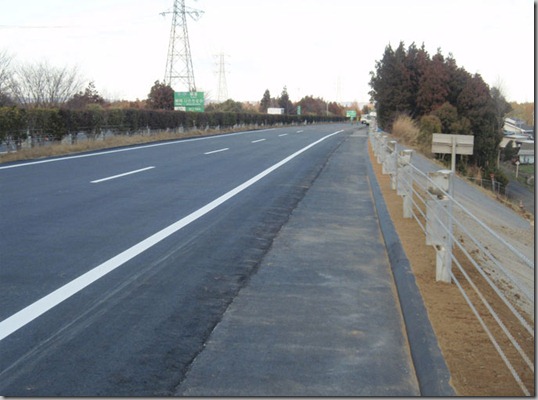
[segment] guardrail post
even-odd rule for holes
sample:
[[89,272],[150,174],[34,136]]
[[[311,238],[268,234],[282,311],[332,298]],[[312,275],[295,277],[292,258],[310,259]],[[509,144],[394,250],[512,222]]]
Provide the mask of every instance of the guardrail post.
[[384,161],[386,153],[385,146],[386,148],[387,139],[387,135],[383,134],[380,137],[379,144],[379,148],[377,156],[377,160],[378,164],[382,164]]
[[397,185],[397,175],[398,171],[397,166],[397,160],[398,156],[397,149],[397,141],[389,141],[389,146],[390,153],[388,156],[388,162],[387,167],[391,180],[391,189],[396,191]]
[[378,159],[378,164],[379,162],[379,154],[381,150],[382,146],[381,144],[382,134],[379,132],[373,132],[372,134],[374,135],[375,139],[376,146],[375,149],[375,154]]
[[382,169],[382,173],[386,175],[387,174],[392,174],[395,168],[393,167],[396,167],[392,165],[394,160],[393,155],[395,152],[396,144],[397,142],[393,140],[387,141],[386,139],[385,143],[383,160]]
[[377,121],[376,117],[372,117],[370,121],[369,128],[368,128],[370,132],[376,132],[377,130]]
[[413,205],[412,201],[413,189],[413,180],[411,162],[413,150],[403,150],[398,153],[397,170],[397,182],[396,186],[397,194],[403,197],[403,218],[412,218],[413,214]]
[[451,183],[452,175],[452,171],[448,170],[441,170],[436,172],[432,172],[428,174],[434,185],[429,185],[428,192],[433,196],[426,201],[426,244],[434,246],[436,253],[436,281],[451,283],[452,245],[452,228],[450,200],[447,194]]
[[369,132],[369,137],[370,135],[373,151],[374,155],[377,157],[379,150],[379,133],[375,132]]

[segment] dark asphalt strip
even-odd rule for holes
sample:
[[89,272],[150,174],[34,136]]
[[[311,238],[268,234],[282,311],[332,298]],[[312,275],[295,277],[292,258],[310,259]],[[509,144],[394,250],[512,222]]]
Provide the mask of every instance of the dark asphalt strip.
[[[385,203],[371,163],[367,161],[368,169],[368,177],[374,199],[376,210],[391,266],[392,271],[397,289],[414,365],[422,396],[456,396],[454,390],[450,384],[450,373],[444,359],[432,327],[412,270],[390,216]],[[366,154],[366,160],[370,159]]]

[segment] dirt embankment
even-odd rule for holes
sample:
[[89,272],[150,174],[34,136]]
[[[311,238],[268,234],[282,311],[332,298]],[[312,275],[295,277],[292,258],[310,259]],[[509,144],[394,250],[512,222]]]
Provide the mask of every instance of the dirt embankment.
[[[369,145],[370,158],[388,209],[414,273],[430,319],[452,377],[451,383],[459,396],[522,396],[523,392],[468,304],[455,284],[435,282],[435,249],[425,244],[425,236],[415,219],[404,219],[402,214],[402,199],[391,189],[389,175],[382,175],[382,167],[377,162]],[[525,331],[507,308],[472,267],[463,265],[497,312],[530,360],[534,362],[534,337]],[[497,339],[532,397],[535,392],[533,371],[529,368],[490,317],[483,318]],[[465,289],[469,289],[469,285],[459,271],[454,270],[455,275]],[[488,313],[484,306],[479,305],[477,311],[486,317]],[[481,300],[473,299],[473,304],[479,304]]]

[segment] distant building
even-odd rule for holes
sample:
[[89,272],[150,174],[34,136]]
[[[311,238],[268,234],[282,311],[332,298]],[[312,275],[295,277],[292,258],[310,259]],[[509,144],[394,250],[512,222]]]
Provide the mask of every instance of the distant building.
[[534,128],[530,126],[525,124],[522,120],[515,118],[505,118],[504,123],[503,130],[505,135],[523,135],[529,138],[534,139]]
[[518,157],[520,164],[534,164],[534,141],[525,141],[523,142],[522,142],[518,152]]

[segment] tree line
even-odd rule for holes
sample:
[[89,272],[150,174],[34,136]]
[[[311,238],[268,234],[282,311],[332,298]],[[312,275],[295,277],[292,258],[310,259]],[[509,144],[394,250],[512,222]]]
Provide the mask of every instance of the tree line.
[[209,104],[204,113],[197,113],[174,111],[174,90],[163,82],[155,81],[145,100],[108,102],[100,95],[93,82],[89,82],[84,89],[84,81],[76,68],[66,67],[56,67],[44,62],[15,66],[11,65],[12,58],[5,52],[0,52],[0,142],[13,141],[18,144],[29,136],[49,140],[59,140],[69,134],[84,132],[90,137],[95,136],[105,130],[111,130],[120,133],[133,133],[142,129],[163,129],[221,127],[229,127],[240,124],[272,125],[278,123],[295,123],[345,120],[336,112],[313,113],[307,112],[300,116],[291,114],[293,105],[290,101],[289,112],[283,115],[267,115],[255,107],[236,102],[230,99],[220,104]]
[[[286,86],[285,85],[279,97],[272,97],[269,89],[266,89],[259,103],[255,105],[236,101],[229,99],[220,103],[210,103],[205,106],[206,111],[233,112],[241,113],[246,112],[260,113],[265,114],[269,108],[282,108],[285,115],[298,115],[298,110],[300,110],[300,115],[315,116],[345,117],[347,108],[335,102],[328,102],[321,98],[312,96],[306,96],[296,102],[291,102]],[[148,97],[147,103],[150,108],[156,109],[173,110],[173,105],[172,97],[173,95],[173,89],[162,82],[156,81],[153,86]],[[361,112],[358,108],[358,104],[354,104],[350,107],[356,110],[359,116]]]
[[119,134],[130,134],[148,130],[202,129],[219,127],[224,128],[239,125],[252,125],[267,126],[279,124],[326,122],[341,121],[340,117],[301,116],[287,115],[269,115],[257,113],[195,112],[188,112],[164,110],[108,108],[90,107],[80,110],[76,110],[64,108],[37,108],[27,109],[15,107],[0,107],[0,142],[5,141],[13,142],[18,145],[29,136],[39,141],[58,141],[70,134],[75,135],[80,132],[84,132],[88,137],[93,138],[105,131],[109,131]]
[[432,133],[474,135],[474,153],[468,161],[487,172],[495,170],[499,144],[503,136],[504,116],[512,109],[500,90],[495,87],[490,88],[479,74],[471,74],[457,64],[452,55],[444,57],[440,48],[432,57],[425,49],[424,44],[419,49],[414,43],[406,48],[401,41],[396,50],[387,44],[382,57],[375,65],[375,71],[370,72],[371,101],[375,103],[379,126],[386,131],[391,131],[392,126],[399,116],[405,115],[413,119],[420,127],[421,134],[419,141],[426,145],[431,144]]

